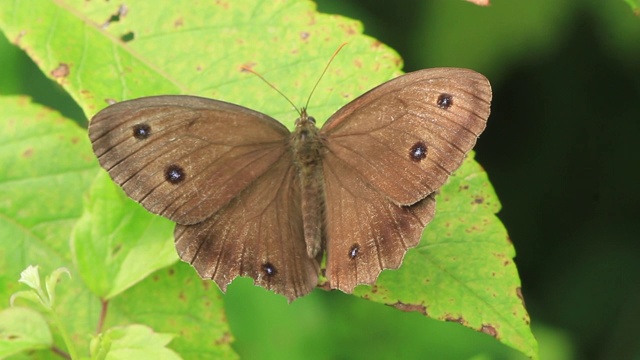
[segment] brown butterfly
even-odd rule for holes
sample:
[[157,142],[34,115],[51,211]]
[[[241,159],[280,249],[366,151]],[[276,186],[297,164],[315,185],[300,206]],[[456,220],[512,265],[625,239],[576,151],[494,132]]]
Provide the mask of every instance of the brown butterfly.
[[155,96],[120,102],[100,111],[90,122],[89,135],[100,163],[127,194],[150,211],[176,221],[175,244],[180,257],[194,266],[202,278],[214,280],[222,290],[237,276],[249,276],[258,285],[283,295],[292,300],[308,293],[317,285],[320,263],[325,252],[328,287],[351,293],[357,284],[373,284],[383,269],[399,268],[407,249],[419,244],[423,229],[435,215],[435,193],[459,166],[485,127],[490,110],[491,86],[483,75],[467,69],[437,68],[409,73],[378,86],[344,106],[319,129],[303,107],[293,133],[275,119],[244,107],[220,101],[192,96]]

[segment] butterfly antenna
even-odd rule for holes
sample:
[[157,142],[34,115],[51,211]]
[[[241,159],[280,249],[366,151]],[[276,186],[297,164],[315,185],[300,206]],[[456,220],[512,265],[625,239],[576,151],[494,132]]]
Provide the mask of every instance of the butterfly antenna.
[[301,110],[297,108],[295,104],[282,92],[260,74],[248,67],[243,65],[241,68],[242,71],[246,71],[251,73],[257,76],[258,77],[273,89],[277,92],[289,102],[297,113],[301,116],[302,116],[302,114]]
[[345,42],[339,46],[331,57],[314,86],[311,91],[308,98],[306,103],[303,109],[307,109],[309,102],[317,87],[323,77],[327,71],[330,65],[339,52],[341,51],[343,47],[347,45],[347,43]]
[[244,65],[241,68],[242,71],[246,71],[252,73],[258,77],[273,89],[277,92],[289,102],[297,113],[301,116],[303,111],[306,111],[311,98],[315,91],[318,85],[328,69],[330,65],[336,56],[347,43],[342,43],[338,48],[331,57],[321,74],[311,91],[306,103],[302,110],[297,108],[295,104],[282,92],[260,74],[252,69],[248,66]]

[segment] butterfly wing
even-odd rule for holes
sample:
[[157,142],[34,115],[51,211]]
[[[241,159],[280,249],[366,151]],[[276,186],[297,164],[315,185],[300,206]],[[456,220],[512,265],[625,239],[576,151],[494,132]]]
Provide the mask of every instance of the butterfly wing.
[[326,274],[330,287],[349,293],[359,284],[373,284],[383,269],[394,269],[400,266],[406,250],[417,245],[424,228],[431,220],[435,211],[435,200],[432,194],[410,206],[399,206],[380,193],[344,162],[330,157],[328,162],[325,157],[324,175],[325,179],[327,228],[326,233],[327,255]]
[[182,224],[194,224],[211,216],[270,168],[286,152],[286,140],[290,132],[277,121],[265,115],[243,107],[215,100],[190,96],[156,96],[121,102],[104,109],[93,118],[89,127],[89,135],[96,155],[100,163],[131,198],[139,202],[148,210]]
[[292,164],[291,154],[287,153],[253,183],[212,217],[198,224],[188,226],[178,225],[175,231],[176,247],[181,258],[194,266],[202,278],[209,278],[214,280],[224,292],[228,284],[237,276],[247,276],[254,278],[254,283],[265,288],[286,296],[290,301],[309,292],[317,285],[319,268],[318,260],[308,257],[303,235],[302,216],[300,206],[300,187],[295,169]]
[[478,136],[485,128],[490,109],[491,91],[489,82],[483,75],[468,69],[438,68],[418,71],[401,76],[375,88],[351,102],[332,116],[320,130],[327,139],[328,149],[332,156],[345,162],[375,188],[399,205],[411,205],[441,187],[452,172],[459,167],[467,152],[474,146]]
[[448,176],[459,167],[466,154],[474,145],[479,134],[484,130],[489,113],[491,90],[489,83],[484,76],[467,69],[428,69],[404,75],[379,86],[351,102],[333,115],[321,129],[326,144],[323,162],[325,183],[327,227],[326,231],[327,263],[326,275],[331,287],[350,293],[357,284],[372,284],[383,269],[399,267],[407,249],[418,244],[423,228],[433,217],[435,210],[434,192],[444,184]]

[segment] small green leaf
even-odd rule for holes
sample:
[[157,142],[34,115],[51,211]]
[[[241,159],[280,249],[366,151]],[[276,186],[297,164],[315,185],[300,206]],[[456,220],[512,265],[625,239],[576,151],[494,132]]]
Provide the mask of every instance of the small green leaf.
[[19,298],[23,298],[40,304],[48,310],[52,311],[55,304],[55,288],[61,274],[65,273],[70,276],[69,271],[65,268],[59,268],[54,270],[52,274],[47,276],[45,281],[46,287],[46,294],[42,287],[40,277],[38,266],[29,265],[25,270],[21,272],[21,276],[18,281],[23,283],[30,287],[33,290],[25,291],[21,291],[13,294],[10,299],[10,304],[13,306],[15,299]]
[[62,267],[54,270],[51,274],[46,277],[45,284],[47,292],[48,297],[50,300],[51,306],[53,307],[55,303],[55,289],[59,279],[63,274],[67,274],[71,279],[71,274],[67,268]]
[[100,172],[90,190],[85,205],[85,211],[77,223],[71,238],[71,244],[74,260],[81,277],[95,294],[103,299],[109,299],[119,294],[158,269],[165,267],[177,261],[177,257],[171,235],[174,224],[167,219],[157,216],[150,216],[144,208],[128,199],[121,189],[114,184],[105,172]]
[[42,304],[41,298],[36,291],[32,290],[25,290],[23,291],[19,291],[12,294],[9,301],[11,306],[14,306],[17,299],[22,299],[38,304]]
[[26,269],[21,272],[19,282],[25,284],[35,291],[38,297],[41,301],[45,301],[45,296],[41,286],[40,277],[38,266],[29,265]]
[[103,333],[101,333],[94,337],[93,337],[90,343],[90,354],[92,360],[105,360],[110,350],[112,341],[110,337],[107,336]]
[[180,356],[165,346],[172,340],[173,336],[169,334],[155,333],[150,327],[135,324],[124,327],[115,327],[108,330],[100,337],[96,338],[98,342],[105,343],[105,345],[92,345],[92,349],[101,350],[108,349],[105,356],[101,358],[102,354],[92,352],[91,359],[124,360],[152,359],[175,360],[181,359]]
[[41,314],[31,309],[20,307],[11,307],[0,311],[0,358],[4,358],[22,352],[40,349],[45,349],[51,347],[53,343],[52,335],[45,319]]

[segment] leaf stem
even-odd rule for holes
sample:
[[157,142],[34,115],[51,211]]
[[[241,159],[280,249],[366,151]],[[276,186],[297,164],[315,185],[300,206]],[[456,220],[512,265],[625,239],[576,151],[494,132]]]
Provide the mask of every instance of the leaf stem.
[[65,359],[71,360],[71,356],[66,352],[54,345],[54,346],[51,347],[52,352],[60,356]]
[[100,315],[96,329],[96,334],[100,334],[102,331],[104,324],[105,319],[107,314],[109,302],[108,300],[101,299],[101,303],[102,305]]
[[69,336],[60,319],[53,309],[51,312],[51,316],[54,324],[58,329],[69,352],[67,355],[70,359],[79,359],[76,349]]

